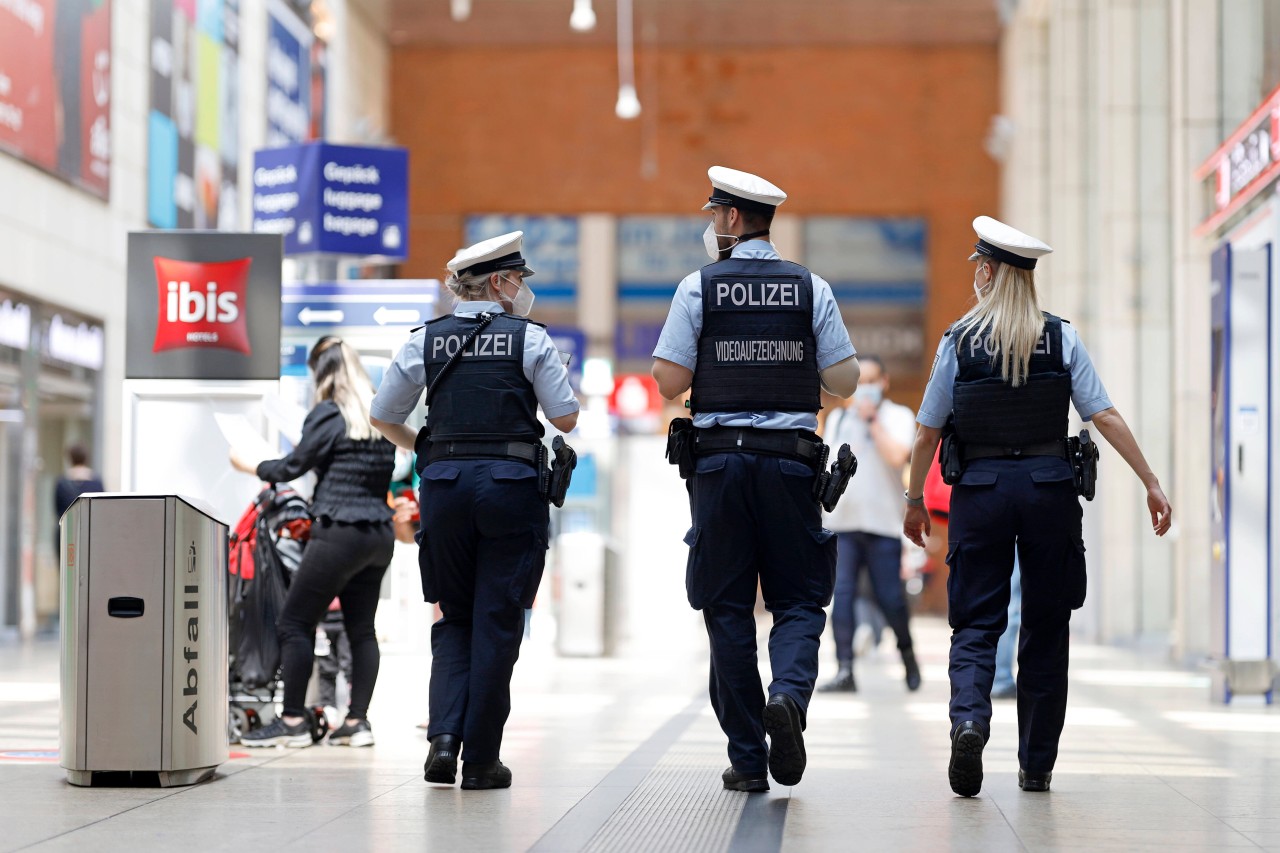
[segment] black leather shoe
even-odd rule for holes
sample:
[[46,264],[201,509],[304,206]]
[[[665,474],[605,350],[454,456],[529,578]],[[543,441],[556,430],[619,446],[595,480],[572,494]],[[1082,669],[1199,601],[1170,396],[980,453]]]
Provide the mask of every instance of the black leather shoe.
[[845,664],[841,664],[834,679],[816,689],[820,692],[857,692],[856,683],[851,666]]
[[770,696],[763,713],[763,724],[770,738],[768,765],[769,771],[775,781],[784,786],[793,786],[801,781],[807,762],[799,708],[792,698],[780,693]]
[[913,649],[908,648],[901,651],[905,672],[905,679],[908,690],[913,692],[919,689],[921,685],[921,673]]
[[441,734],[432,738],[429,754],[424,766],[424,777],[427,782],[437,784],[453,784],[456,780],[458,756],[461,744],[457,736],[450,734]]
[[1052,778],[1052,772],[1040,773],[1027,773],[1020,768],[1018,773],[1019,787],[1025,792],[1049,792]]
[[499,761],[480,764],[467,762],[463,763],[461,790],[482,790],[508,788],[512,785],[512,775],[510,770]]
[[744,773],[738,771],[732,765],[722,773],[724,789],[751,793],[766,792],[770,789],[767,774],[763,771],[752,773]]
[[983,778],[982,753],[986,739],[975,721],[963,721],[952,734],[952,746],[948,774],[951,788],[956,794],[966,797],[976,796],[981,790]]

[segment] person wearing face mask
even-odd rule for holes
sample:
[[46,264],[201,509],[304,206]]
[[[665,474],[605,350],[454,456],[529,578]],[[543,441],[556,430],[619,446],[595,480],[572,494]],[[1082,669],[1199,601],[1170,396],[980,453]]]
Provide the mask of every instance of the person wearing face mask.
[[[419,559],[425,600],[439,605],[443,616],[433,625],[428,737],[431,743],[423,774],[428,783],[453,784],[460,759],[463,790],[509,788],[513,774],[499,759],[503,730],[511,708],[510,681],[524,630],[524,611],[532,605],[542,575],[548,539],[549,514],[538,407],[555,428],[566,433],[576,426],[579,404],[570,387],[568,373],[543,326],[526,319],[534,297],[524,278],[534,275],[521,254],[523,233],[516,231],[464,248],[449,262],[446,285],[458,300],[453,312],[414,331],[388,368],[371,408],[373,425],[397,446],[417,450],[420,479]],[[404,424],[426,388],[427,422],[420,435]]]
[[1079,495],[1091,496],[1088,485],[1075,483],[1072,443],[1066,438],[1070,406],[1114,447],[1142,481],[1154,533],[1163,537],[1171,523],[1171,507],[1126,423],[1111,402],[1077,333],[1068,322],[1040,310],[1033,273],[1038,259],[1053,251],[1046,243],[984,215],[974,220],[976,305],[944,334],[917,418],[918,427],[911,458],[903,533],[921,548],[932,527],[922,501],[922,489],[944,427],[950,421],[960,448],[961,472],[952,489],[949,508],[949,621],[953,630],[949,662],[952,749],[947,775],[954,793],[976,797],[983,782],[982,750],[990,735],[991,699],[998,639],[1005,630],[1015,552],[1021,569],[1022,614],[1016,692],[1019,733],[1019,786],[1025,792],[1048,792],[1066,711],[1070,616],[1084,602],[1086,581]]
[[[781,259],[768,237],[775,210],[787,197],[777,186],[752,174],[717,166],[708,171],[713,191],[704,209],[712,215],[704,241],[713,263],[686,277],[679,285],[654,353],[653,374],[664,397],[671,400],[691,390],[692,423],[685,423],[693,462],[680,465],[687,475],[693,525],[685,539],[690,548],[685,580],[689,604],[703,613],[711,648],[710,701],[729,743],[730,766],[721,776],[725,788],[744,792],[768,791],[770,774],[779,785],[797,785],[807,767],[803,731],[818,669],[818,650],[834,582],[835,535],[822,527],[821,509],[814,495],[823,444],[816,434],[821,387],[844,399],[854,392],[860,374],[855,352],[828,283],[802,266]],[[773,676],[766,699],[757,667],[755,604],[758,587],[774,620],[768,647]]]
[[832,412],[827,418],[824,437],[832,447],[847,442],[859,461],[859,471],[836,509],[824,517],[827,525],[837,533],[838,550],[836,578],[831,619],[838,667],[837,676],[819,689],[824,692],[856,692],[853,639],[857,625],[855,607],[860,575],[865,568],[876,602],[896,637],[905,668],[905,682],[911,692],[920,688],[921,678],[910,633],[907,600],[901,573],[902,544],[900,535],[902,471],[909,458],[914,431],[914,412],[885,398],[889,381],[881,359],[873,355],[860,357],[861,378],[850,405]]

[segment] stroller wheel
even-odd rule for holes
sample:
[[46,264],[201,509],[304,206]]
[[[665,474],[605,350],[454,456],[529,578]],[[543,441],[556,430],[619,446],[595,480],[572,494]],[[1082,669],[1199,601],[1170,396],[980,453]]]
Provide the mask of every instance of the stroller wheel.
[[318,743],[324,739],[329,731],[329,725],[321,706],[313,706],[309,711],[312,733],[311,731],[313,743]]
[[252,722],[249,715],[253,713],[233,704],[229,707],[228,724],[228,742],[232,744],[238,743],[241,736],[253,728]]
[[246,708],[243,712],[246,719],[248,732],[261,728],[262,724],[261,717],[255,709],[251,708]]

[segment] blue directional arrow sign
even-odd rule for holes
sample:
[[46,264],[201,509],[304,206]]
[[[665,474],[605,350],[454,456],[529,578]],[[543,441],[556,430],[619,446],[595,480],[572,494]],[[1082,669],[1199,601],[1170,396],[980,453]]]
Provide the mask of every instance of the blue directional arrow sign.
[[285,284],[282,289],[282,326],[289,328],[367,327],[394,327],[417,326],[433,318],[438,282],[431,280],[377,280],[362,279],[347,281]]

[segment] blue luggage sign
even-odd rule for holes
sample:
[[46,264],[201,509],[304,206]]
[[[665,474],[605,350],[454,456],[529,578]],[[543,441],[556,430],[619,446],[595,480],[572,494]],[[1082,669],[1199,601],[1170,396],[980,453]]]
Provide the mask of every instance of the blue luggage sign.
[[394,261],[407,257],[408,215],[408,152],[404,148],[343,146],[320,142],[311,142],[254,152],[253,231],[284,234],[285,255],[318,254],[356,256]]

